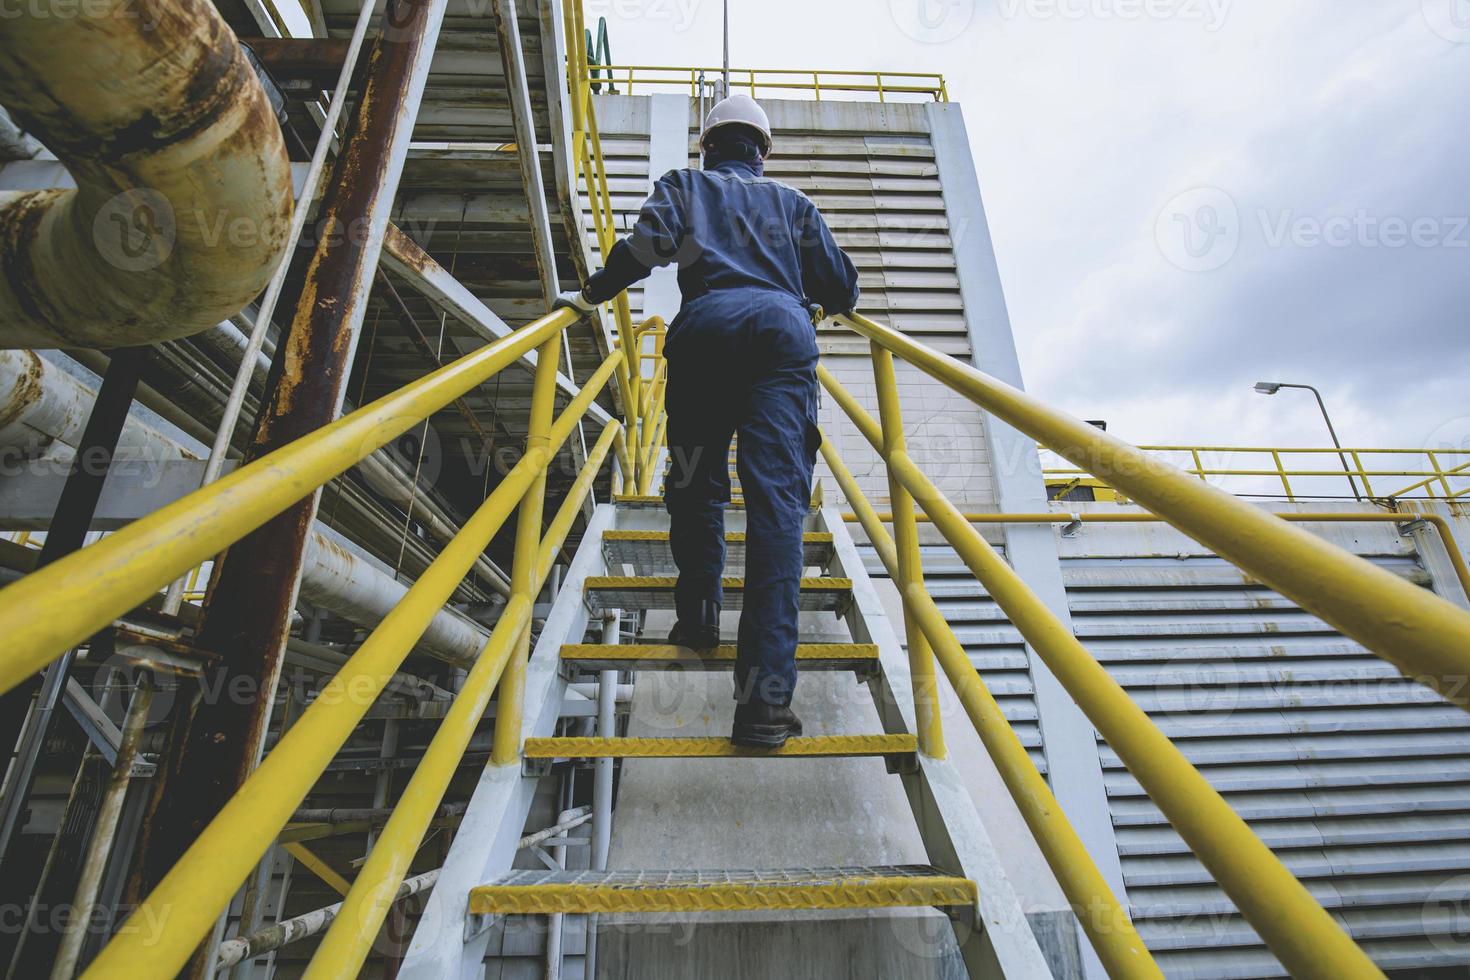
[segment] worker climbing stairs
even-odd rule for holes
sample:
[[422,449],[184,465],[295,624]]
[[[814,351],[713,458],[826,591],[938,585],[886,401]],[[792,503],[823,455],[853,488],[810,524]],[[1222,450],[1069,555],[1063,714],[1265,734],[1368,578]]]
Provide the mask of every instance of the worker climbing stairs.
[[[523,771],[484,778],[465,815],[465,826],[495,827],[491,838],[460,833],[405,965],[406,976],[466,975],[483,958],[490,924],[500,917],[536,915],[684,916],[708,912],[782,912],[937,908],[953,921],[956,944],[973,976],[1051,976],[977,814],[951,763],[919,753],[907,659],[840,515],[814,497],[803,542],[806,576],[800,585],[803,617],[843,624],[847,640],[803,643],[796,652],[800,671],[852,674],[870,693],[880,723],[870,732],[793,736],[778,750],[737,747],[724,735],[669,733],[661,737],[569,734],[555,716],[565,685],[610,671],[632,674],[637,685],[660,673],[662,684],[687,687],[732,671],[737,651],[729,642],[705,653],[663,644],[666,626],[639,630],[630,643],[615,642],[619,631],[599,628],[612,615],[631,625],[661,622],[673,607],[674,567],[669,546],[668,518],[658,497],[622,495],[599,507],[548,615],[528,668]],[[555,765],[600,760],[668,759],[684,766],[718,767],[738,758],[771,767],[836,759],[882,759],[890,778],[903,782],[930,860],[926,864],[810,867],[801,848],[780,867],[710,868],[675,860],[663,868],[576,870],[511,868],[514,851],[499,844],[506,827],[521,827],[533,795],[525,784]],[[736,501],[727,512],[726,610],[740,610],[745,539],[743,507]],[[776,803],[796,820],[808,802],[799,794]],[[730,809],[749,788],[733,779],[724,783]],[[706,833],[737,833],[729,826],[699,828]],[[462,917],[463,930],[451,929],[450,916]],[[589,630],[604,642],[584,642]],[[528,706],[547,705],[539,715]]]

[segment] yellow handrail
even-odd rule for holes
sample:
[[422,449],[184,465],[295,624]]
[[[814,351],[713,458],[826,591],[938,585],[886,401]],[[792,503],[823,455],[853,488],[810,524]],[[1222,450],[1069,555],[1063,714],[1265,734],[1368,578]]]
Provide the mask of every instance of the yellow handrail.
[[[966,654],[950,626],[919,578],[914,587],[900,589],[906,615],[918,623],[939,661],[982,742],[1101,961],[1112,978],[1162,978],[1161,973],[1124,910],[1023,745]],[[863,526],[879,558],[895,583],[900,582],[896,545],[830,441],[823,436],[821,454]]]
[[0,666],[0,691],[9,690],[69,648],[79,644],[200,563],[209,560],[254,529],[518,359],[576,321],[576,314],[562,309],[549,315],[289,444],[58,561],[0,590],[0,632],[7,640]]
[[[881,428],[825,367],[818,368],[821,381],[868,441],[882,454],[890,473],[902,483],[1035,652],[1041,658],[1173,826],[1292,975],[1305,978],[1382,977],[1382,973],[1302,885],[1064,625],[904,452],[886,452]],[[879,329],[869,339],[892,348]],[[1179,479],[1191,487],[1201,485],[1180,474]]]
[[[1273,477],[1281,483],[1285,499],[1294,500],[1301,495],[1293,491],[1289,478],[1337,478],[1352,477],[1362,480],[1368,496],[1375,497],[1369,477],[1421,478],[1416,482],[1380,497],[1403,498],[1421,490],[1430,498],[1435,498],[1434,485],[1442,487],[1444,498],[1452,500],[1470,494],[1470,484],[1456,491],[1449,481],[1453,479],[1470,480],[1470,460],[1446,469],[1440,462],[1440,457],[1470,457],[1470,450],[1386,448],[1297,447],[1144,445],[1136,448],[1145,453],[1188,453],[1193,464],[1182,471],[1198,477]],[[1202,454],[1235,456],[1242,455],[1270,456],[1272,468],[1242,468],[1223,464],[1209,465],[1202,461]],[[1369,469],[1363,462],[1363,456],[1416,456],[1427,460],[1430,469],[1388,468],[1383,464]],[[1289,465],[1284,457],[1323,455],[1352,457],[1353,465],[1334,469]],[[1086,476],[1086,471],[1073,467],[1045,466],[1041,472],[1048,478]]]
[[1470,696],[1461,679],[1470,674],[1470,614],[1438,596],[1208,484],[1191,477],[1083,421],[1056,410],[1032,396],[862,316],[853,314],[840,320],[1068,460],[1108,483],[1202,544],[1308,610],[1462,707],[1470,707]]
[[[1463,592],[1470,601],[1470,569],[1448,521],[1438,514],[1411,511],[1384,513],[1324,512],[1292,512],[1276,514],[1280,519],[1294,523],[1386,523],[1407,524],[1422,521],[1436,529]],[[972,524],[1065,524],[1077,521],[1084,523],[1162,523],[1163,519],[1152,514],[1140,513],[1087,512],[1075,513],[1005,513],[967,512],[962,516]],[[861,516],[855,512],[847,512],[843,514],[844,521],[857,521]],[[891,522],[892,513],[877,514],[880,521]]]
[[[161,935],[125,925],[86,971],[85,978],[131,977],[144,960],[160,975],[171,975],[181,968],[263,854],[409,654],[413,646],[509,516],[539,483],[556,451],[564,444],[622,359],[621,351],[608,357],[550,429],[543,442],[535,442],[360,648],[356,651],[132,915],[129,923],[164,923]],[[529,620],[531,601],[526,591],[515,591],[498,625]],[[538,365],[538,375],[554,374],[557,360],[554,355]],[[536,393],[547,402],[553,393],[544,386]],[[535,323],[517,332],[540,335]]]
[[[500,765],[519,765],[522,713],[517,698],[523,694],[506,686],[512,664],[530,639],[529,614],[534,596],[539,593],[621,426],[612,421],[606,427],[542,541],[532,535],[530,549],[517,549],[515,574],[523,561],[529,566],[526,592],[513,592],[514,616],[508,606],[457,695],[454,703],[434,736],[304,975],[307,980],[356,977],[362,966],[457,769],[498,684],[500,688],[496,738],[502,737],[501,719],[512,718],[514,752]],[[521,504],[521,515],[534,511],[539,522],[540,511],[534,485]]]
[[[947,87],[942,73],[864,70],[740,68],[731,67],[731,89],[748,89],[754,98],[762,89],[786,92],[812,92],[818,101],[824,92],[876,93],[881,103],[891,94],[922,95],[939,102],[948,102]],[[698,97],[698,76],[703,72],[709,81],[724,74],[724,68],[711,66],[616,65],[598,67],[608,71],[609,77],[625,83],[627,94],[636,94],[637,86],[671,88],[689,91],[691,97]]]

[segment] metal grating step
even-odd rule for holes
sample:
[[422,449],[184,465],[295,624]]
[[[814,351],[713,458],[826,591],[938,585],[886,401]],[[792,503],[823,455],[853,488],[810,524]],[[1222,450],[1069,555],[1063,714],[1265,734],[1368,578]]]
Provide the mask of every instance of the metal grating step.
[[[675,571],[668,531],[634,530],[609,530],[603,536],[604,556],[610,565],[632,564],[643,574],[656,574]],[[831,561],[834,553],[833,536],[830,532],[809,532],[803,535],[803,561],[805,566],[825,568]],[[747,536],[743,533],[726,533],[726,567],[739,568],[744,566]]]
[[[586,601],[591,610],[673,609],[676,578],[656,576],[599,576],[587,578],[585,586]],[[851,580],[846,578],[807,578],[802,580],[799,607],[802,611],[844,611],[851,599]],[[723,578],[724,610],[742,609],[744,578]]]
[[577,737],[530,738],[525,741],[524,756],[529,759],[596,758],[789,758],[903,756],[917,752],[917,741],[913,735],[835,735],[791,738],[779,749],[751,748],[737,745],[721,737],[627,738]]
[[747,871],[590,871],[578,872],[514,871],[493,882],[470,890],[469,912],[476,914],[558,914],[670,913],[711,911],[816,910],[974,906],[978,899],[975,882],[926,866],[881,866]]
[[[570,644],[562,647],[560,654],[563,663],[587,670],[690,670],[723,671],[732,669],[736,659],[736,645],[722,645],[703,655],[687,648],[669,645],[631,645]],[[875,644],[804,644],[797,647],[796,660],[799,669],[866,672],[877,669],[878,649]]]

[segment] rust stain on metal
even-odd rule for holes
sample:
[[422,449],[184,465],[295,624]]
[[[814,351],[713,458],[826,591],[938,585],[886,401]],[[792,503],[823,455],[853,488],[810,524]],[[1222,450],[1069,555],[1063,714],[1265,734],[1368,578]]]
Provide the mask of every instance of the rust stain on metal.
[[117,347],[189,335],[233,314],[262,289],[284,244],[292,206],[290,171],[281,132],[267,98],[230,29],[206,0],[95,0],[81,19],[31,9],[8,19],[0,38],[0,92],[8,109],[66,164],[78,189],[14,196],[0,207],[0,342],[9,346]]
[[[385,21],[391,33],[374,46],[364,77],[363,91],[321,203],[323,233],[309,262],[290,328],[280,346],[247,460],[258,458],[332,421],[340,408],[352,351],[377,261],[377,250],[365,234],[345,233],[385,222],[395,190],[385,178],[394,172],[393,154],[407,142],[414,112],[402,110],[401,100],[412,79],[428,72],[424,43],[443,13],[443,0],[391,0]],[[179,726],[168,766],[161,766],[147,842],[142,853],[141,887],[152,888],[250,772],[262,738],[289,631],[304,550],[319,495],[314,492],[232,546],[219,562],[210,587],[199,644],[222,655],[217,681],[249,680],[256,697],[201,703]],[[168,785],[178,781],[188,792],[168,794]],[[157,802],[167,796],[173,802],[165,809]]]
[[23,371],[19,374],[13,387],[0,411],[0,429],[4,428],[25,415],[27,409],[41,397],[44,367],[38,355],[31,351],[22,351],[26,361]]

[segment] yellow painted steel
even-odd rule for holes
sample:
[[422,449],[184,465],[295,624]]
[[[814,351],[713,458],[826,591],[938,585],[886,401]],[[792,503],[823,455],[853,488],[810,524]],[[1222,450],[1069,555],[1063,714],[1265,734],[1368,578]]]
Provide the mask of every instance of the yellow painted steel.
[[[1187,844],[1293,976],[1315,978],[1382,977],[1377,967],[1129,696],[943,494],[939,492],[905,453],[894,453],[885,460],[890,471],[897,476],[1034,651],[1042,659]],[[877,424],[828,371],[819,376],[874,447],[883,450]],[[1315,541],[1319,540],[1282,522],[1280,526]],[[1175,471],[1180,480],[1192,487],[1202,485]],[[1383,573],[1412,592],[1419,589]]]
[[[933,653],[919,624],[905,611],[904,622],[912,684],[917,734],[922,751],[930,757],[942,759],[946,754],[941,715],[938,702],[938,686]],[[924,580],[913,499],[890,471],[888,482],[893,511],[897,561],[895,583],[902,593],[913,583],[922,584]],[[886,456],[907,451],[892,354],[875,343],[870,345],[881,424],[881,452]]]
[[[1438,514],[1416,511],[1397,512],[1288,512],[1275,514],[1281,519],[1293,523],[1384,523],[1409,524],[1421,520],[1436,529],[1466,598],[1470,601],[1470,570],[1448,521]],[[1163,519],[1153,514],[1093,512],[1069,513],[981,513],[967,512],[962,516],[972,524],[1066,524],[1075,520],[1084,523],[1164,523]],[[885,513],[877,515],[882,522],[892,522],[892,513]],[[859,519],[857,513],[843,513],[844,520],[851,521]],[[919,519],[927,521],[927,515]]]
[[324,862],[315,854],[299,842],[282,843],[284,850],[340,895],[346,895],[351,887],[351,883]]
[[[524,591],[513,590],[514,618],[508,605],[429,745],[333,923],[304,976],[310,978],[356,978],[419,848],[492,696],[530,634],[529,613],[550,572],[553,563],[610,448],[617,422],[607,424],[543,539],[539,540],[539,518],[531,531],[533,547],[518,551],[517,560],[535,564],[532,578]],[[506,715],[508,694],[502,686],[497,720]],[[507,764],[520,765],[519,752]],[[514,742],[519,746],[520,730],[515,731]]]
[[[1145,453],[1188,453],[1193,465],[1183,471],[1202,478],[1209,476],[1232,477],[1273,477],[1280,481],[1286,500],[1298,499],[1290,481],[1291,477],[1339,478],[1351,476],[1362,480],[1367,496],[1374,497],[1369,477],[1421,478],[1416,482],[1383,496],[1387,498],[1404,498],[1420,490],[1433,499],[1433,486],[1438,482],[1448,500],[1470,492],[1470,485],[1456,492],[1448,479],[1470,477],[1470,460],[1445,470],[1440,457],[1463,457],[1470,454],[1470,450],[1444,449],[1301,447],[1145,445],[1136,448]],[[1271,469],[1209,466],[1202,461],[1202,454],[1235,456],[1242,455],[1270,456]],[[1363,462],[1363,456],[1419,457],[1428,461],[1429,470],[1411,469],[1405,466],[1369,469]],[[1284,460],[1292,456],[1322,456],[1337,457],[1350,456],[1354,463],[1349,467],[1330,469],[1290,464]],[[1084,471],[1074,468],[1049,467],[1042,470],[1045,477],[1082,475]]]
[[[668,542],[671,534],[667,531],[641,530],[609,530],[603,534],[603,541],[654,542]],[[805,532],[802,537],[805,544],[831,544],[835,537],[829,532]],[[728,544],[744,544],[747,538],[745,532],[727,532],[724,537]]]
[[[510,765],[518,758],[521,733],[524,683],[530,649],[530,631],[524,631],[517,639],[515,650],[500,679],[500,696],[495,726],[492,761],[496,765]],[[512,594],[523,593],[534,603],[536,595],[532,588],[535,583],[546,488],[546,471],[542,465],[518,508],[511,587]],[[526,453],[548,461],[549,433],[555,408],[556,375],[561,339],[559,334],[547,340],[539,352],[530,408]]]
[[[672,576],[589,576],[586,581],[586,590],[635,589],[650,591],[673,591],[678,579]],[[800,588],[803,593],[849,592],[853,581],[847,578],[827,577],[814,578],[809,577],[801,579]],[[729,591],[742,591],[746,585],[743,577],[722,577],[722,588]]]
[[[891,95],[922,95],[939,102],[948,102],[947,88],[943,75],[938,73],[815,69],[807,68],[787,69],[731,68],[731,89],[745,88],[755,98],[762,89],[788,93],[811,92],[819,102],[823,92],[875,93],[881,103]],[[624,85],[628,94],[636,94],[638,86],[663,89],[676,88],[688,91],[692,97],[697,97],[698,75],[703,72],[711,79],[719,77],[725,69],[719,67],[649,65],[598,66],[609,73],[609,79]]]
[[1470,709],[1470,691],[1462,680],[1470,674],[1470,613],[1332,544],[1163,463],[1095,427],[1049,407],[1036,398],[860,315],[839,319],[1083,469],[1104,480],[1180,530],[1397,666],[1406,675],[1428,684],[1454,703]]
[[563,310],[542,318],[270,454],[80,550],[0,590],[0,634],[7,638],[0,660],[0,691],[8,690],[71,647],[77,645],[172,582],[454,400],[577,320],[573,313]]
[[[167,922],[162,936],[148,938],[146,929],[121,929],[87,970],[86,978],[129,978],[138,962],[146,960],[162,974],[171,975],[182,966],[343,744],[355,729],[436,615],[512,512],[550,456],[529,453],[519,461],[391,611],[290,728],[233,797],[135,911],[139,922]],[[574,399],[551,430],[550,453],[564,444],[622,356],[614,352]],[[529,618],[529,601],[508,604],[500,619]]]
[[[569,644],[562,647],[560,655],[564,661],[594,660],[600,662],[688,665],[705,664],[730,666],[736,661],[738,647],[733,644],[723,644],[707,652],[696,652],[684,647],[662,644]],[[815,661],[859,664],[876,662],[878,655],[877,645],[848,643],[799,644],[794,655],[798,663]]]
[[592,490],[599,472],[616,438],[622,431],[620,425],[609,422],[589,453],[581,472],[568,491],[547,529],[538,552],[536,578],[538,590],[549,576],[557,556],[582,510],[582,504]]
[[965,878],[943,875],[884,875],[877,868],[872,876],[837,877],[827,881],[800,881],[762,880],[757,872],[746,881],[735,880],[704,884],[643,885],[563,883],[488,885],[471,890],[468,911],[478,914],[623,914],[728,911],[877,909],[901,907],[970,907],[979,900],[976,884]]
[[[906,611],[916,617],[982,742],[1101,961],[1114,979],[1161,980],[1161,973],[1114,893],[1062,810],[1059,803],[932,598],[922,587],[901,593]],[[897,556],[895,544],[830,441],[824,438],[820,451],[855,511],[881,562],[896,582]]]
[[899,755],[917,751],[918,741],[911,735],[833,735],[790,738],[781,748],[771,749],[740,746],[723,737],[617,738],[589,737],[530,738],[525,742],[525,757],[544,759],[569,758],[764,758],[856,757]]

